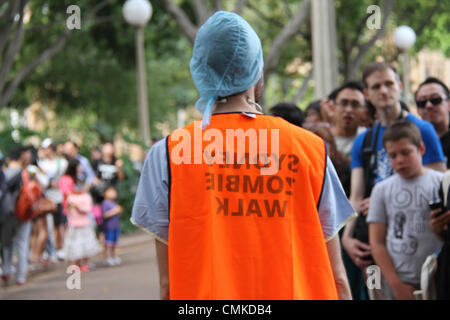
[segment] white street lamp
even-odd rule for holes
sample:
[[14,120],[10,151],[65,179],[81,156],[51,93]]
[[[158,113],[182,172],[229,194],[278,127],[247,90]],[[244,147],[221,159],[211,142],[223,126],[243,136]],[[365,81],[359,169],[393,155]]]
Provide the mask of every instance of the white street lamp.
[[127,0],[123,7],[123,15],[126,21],[133,26],[136,27],[136,53],[138,77],[138,91],[139,113],[140,133],[142,138],[147,146],[150,146],[151,139],[150,132],[148,106],[147,91],[146,70],[145,63],[144,40],[143,32],[146,25],[150,19],[153,12],[151,3],[146,0]]
[[410,99],[411,96],[409,90],[410,90],[409,79],[409,56],[408,52],[410,48],[414,45],[416,39],[416,35],[414,31],[411,27],[407,26],[401,26],[395,29],[394,36],[394,42],[397,48],[402,52],[404,57],[403,78],[403,89],[404,99],[407,104],[411,102]]

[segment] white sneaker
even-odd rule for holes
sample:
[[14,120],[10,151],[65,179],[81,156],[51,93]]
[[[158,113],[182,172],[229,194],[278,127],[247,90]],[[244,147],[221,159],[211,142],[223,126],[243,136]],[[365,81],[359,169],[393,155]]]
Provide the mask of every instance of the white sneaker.
[[115,265],[119,265],[121,263],[121,259],[117,256],[112,259]]
[[38,270],[39,268],[39,266],[35,263],[28,263],[27,271],[28,270],[30,272],[34,272]]
[[65,254],[63,250],[61,249],[62,250],[57,250],[56,253],[56,257],[60,260],[64,261],[66,257],[65,258]]
[[106,264],[111,267],[115,265],[115,263],[114,259],[111,258],[107,258],[106,260]]

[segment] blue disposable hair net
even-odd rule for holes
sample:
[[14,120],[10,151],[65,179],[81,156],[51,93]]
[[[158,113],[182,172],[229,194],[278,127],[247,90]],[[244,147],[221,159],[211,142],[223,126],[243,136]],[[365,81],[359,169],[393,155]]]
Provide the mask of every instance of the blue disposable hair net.
[[200,94],[200,98],[196,103],[196,108],[203,114],[202,125],[203,130],[210,123],[210,119],[215,102],[220,97],[224,97],[244,91],[256,84],[261,79],[264,62],[261,41],[250,25],[242,17],[232,12],[218,11],[205,22],[198,31],[195,39],[192,58],[190,62],[190,69],[194,83]]

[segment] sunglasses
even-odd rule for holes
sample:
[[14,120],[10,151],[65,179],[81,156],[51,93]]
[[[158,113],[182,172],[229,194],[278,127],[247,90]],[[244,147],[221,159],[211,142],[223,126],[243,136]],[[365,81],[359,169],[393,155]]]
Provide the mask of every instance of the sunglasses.
[[444,99],[441,97],[436,97],[438,98],[433,98],[422,100],[417,100],[416,103],[419,108],[424,108],[429,100],[433,106],[439,105]]

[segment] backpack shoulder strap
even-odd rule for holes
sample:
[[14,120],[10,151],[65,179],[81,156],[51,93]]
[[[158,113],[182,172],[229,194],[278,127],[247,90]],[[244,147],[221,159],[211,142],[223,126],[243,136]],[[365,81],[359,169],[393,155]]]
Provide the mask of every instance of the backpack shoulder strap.
[[372,134],[373,130],[371,127],[369,130],[368,128],[366,135],[364,139],[363,148],[364,148],[363,152],[366,150],[364,149],[370,148],[371,151],[372,149]]
[[373,135],[373,129],[368,129],[364,139],[363,148],[363,159],[364,181],[365,186],[364,193],[364,198],[370,196],[371,189],[373,184],[372,171],[374,169],[375,161],[374,157],[375,151],[375,147],[373,146],[377,143],[372,143]]
[[440,196],[443,201],[444,205],[448,208],[450,207],[450,195],[449,191],[450,183],[450,173],[446,173],[448,174],[444,174],[440,188],[439,193]]
[[3,170],[0,169],[0,189],[2,193],[2,194],[7,191],[8,184],[7,183],[5,175],[3,171]]

